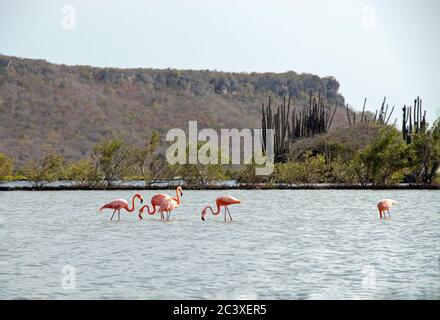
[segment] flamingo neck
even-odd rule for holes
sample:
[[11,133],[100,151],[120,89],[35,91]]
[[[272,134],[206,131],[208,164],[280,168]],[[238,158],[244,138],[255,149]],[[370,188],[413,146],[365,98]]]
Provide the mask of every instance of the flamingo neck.
[[218,215],[220,212],[220,206],[217,204],[216,210],[217,209],[215,212],[211,206],[208,206],[207,209],[208,207],[213,215]]
[[180,196],[178,190],[179,192],[179,188],[176,189],[177,204],[180,205]]
[[150,208],[147,204],[145,207],[147,207],[148,211],[148,214],[151,215],[155,214],[156,212],[156,206],[153,206],[152,212],[151,210],[150,212]]
[[152,204],[153,209],[151,211],[149,205],[145,205],[141,207],[139,211],[139,215],[138,215],[142,220],[142,214],[145,208],[147,208],[149,216],[150,215],[152,215],[156,213],[156,206],[155,206]]
[[136,197],[137,196],[133,196],[132,201],[132,207],[131,208],[127,208],[128,213],[129,212],[133,212],[134,210],[134,201]]

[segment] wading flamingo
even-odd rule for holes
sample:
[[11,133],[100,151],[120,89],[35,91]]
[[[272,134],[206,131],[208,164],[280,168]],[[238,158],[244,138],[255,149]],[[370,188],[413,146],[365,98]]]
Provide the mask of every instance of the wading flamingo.
[[382,213],[385,218],[385,212],[388,212],[389,217],[391,218],[390,211],[388,210],[396,204],[398,204],[398,202],[394,200],[390,199],[382,199],[377,205],[379,212],[381,220],[382,218]]
[[171,211],[178,207],[180,205],[180,201],[179,197],[177,200],[173,197],[165,197],[166,198],[163,198],[161,204],[160,202],[159,212],[161,213],[161,217],[163,217],[164,214],[162,213],[166,212],[167,216],[166,220],[168,221],[170,217],[171,213]]
[[141,204],[143,201],[143,197],[139,194],[135,194],[132,198],[132,205],[130,209],[128,206],[128,202],[124,199],[116,199],[106,204],[99,209],[100,213],[101,212],[105,209],[114,209],[113,213],[110,219],[111,220],[112,220],[117,210],[118,216],[118,221],[120,221],[120,209],[124,209],[128,212],[133,212],[134,210],[134,204],[135,198],[141,199],[140,200]]
[[[142,220],[142,215],[146,207],[148,210],[148,214],[152,215],[156,213],[157,211],[157,207],[161,207],[160,206],[163,200],[168,198],[172,199],[176,201],[178,205],[180,205],[181,199],[183,195],[182,187],[178,186],[176,189],[176,196],[172,197],[166,194],[158,194],[154,195],[151,199],[151,205],[153,209],[151,211],[149,206],[145,205],[140,208],[138,216],[140,220],[141,218]],[[164,219],[163,212],[161,212],[161,219]]]
[[205,220],[205,216],[207,212],[207,209],[211,209],[210,210],[213,215],[218,215],[220,212],[220,208],[222,205],[225,209],[225,213],[224,220],[226,223],[226,214],[227,212],[229,216],[231,221],[232,221],[232,217],[228,208],[229,205],[235,204],[239,204],[242,202],[241,201],[233,197],[228,195],[223,195],[225,196],[218,197],[216,200],[217,211],[214,212],[212,207],[210,206],[205,207],[202,211],[201,218],[204,222]]

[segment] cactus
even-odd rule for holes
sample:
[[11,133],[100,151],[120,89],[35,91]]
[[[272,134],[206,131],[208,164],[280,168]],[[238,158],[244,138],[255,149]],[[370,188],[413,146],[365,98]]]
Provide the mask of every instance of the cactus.
[[404,105],[402,109],[402,130],[403,138],[406,142],[408,144],[412,143],[414,139],[414,135],[426,129],[426,111],[423,110],[422,101],[418,96],[414,101],[414,107]]
[[337,104],[331,114],[329,108],[326,107],[320,93],[314,97],[310,91],[309,98],[309,105],[300,112],[295,108],[290,113],[291,99],[289,96],[286,104],[286,98],[283,98],[283,102],[277,109],[276,113],[273,115],[270,96],[266,107],[263,103],[262,106],[263,151],[266,152],[266,129],[274,129],[275,133],[274,138],[274,150],[276,162],[286,162],[291,143],[304,137],[309,137],[326,132],[330,129],[333,118],[337,110]]
[[[395,107],[393,106],[389,113],[389,106],[386,102],[386,98],[385,96],[381,106],[379,110],[376,110],[373,120],[373,122],[383,125],[388,125],[390,119],[394,111]],[[352,115],[351,117],[349,107],[350,106],[346,105],[346,112],[349,125],[351,126],[356,124],[356,113],[352,111]],[[360,120],[360,123],[367,123],[371,121],[367,119],[367,115],[365,114],[365,110],[367,99],[365,97]]]

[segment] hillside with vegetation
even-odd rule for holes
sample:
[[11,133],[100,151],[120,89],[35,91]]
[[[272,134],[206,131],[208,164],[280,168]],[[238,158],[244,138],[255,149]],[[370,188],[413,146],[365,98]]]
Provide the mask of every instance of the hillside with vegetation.
[[[402,106],[402,124],[394,121],[399,110],[389,106],[385,98],[375,113],[365,111],[366,99],[362,110],[355,111],[344,105],[344,98],[338,93],[339,83],[333,78],[320,78],[313,75],[290,72],[281,74],[227,73],[212,71],[134,69],[110,69],[50,64],[44,61],[0,56],[0,181],[27,180],[34,188],[41,188],[53,181],[64,180],[75,181],[75,188],[117,188],[121,180],[143,179],[147,188],[159,181],[183,180],[186,187],[203,188],[213,186],[217,180],[234,179],[244,188],[313,186],[324,183],[333,186],[374,187],[394,186],[403,183],[425,187],[440,187],[440,119],[429,121],[420,98],[416,98],[413,105]],[[166,130],[172,128],[186,128],[189,120],[197,120],[200,128],[253,128],[274,129],[275,169],[268,176],[255,176],[255,165],[209,164],[169,165],[164,156]]]
[[99,68],[87,66],[75,66],[57,65],[41,60],[25,59],[0,55],[0,151],[22,163],[33,158],[40,158],[50,152],[62,153],[68,160],[77,160],[90,155],[93,146],[103,140],[118,139],[140,147],[156,128],[161,134],[174,127],[187,128],[188,120],[197,120],[200,128],[261,128],[261,103],[267,101],[268,96],[278,97],[291,96],[293,105],[301,109],[308,104],[309,92],[321,93],[328,106],[338,106],[333,122],[333,128],[345,123],[344,98],[338,93],[339,83],[332,77],[321,78],[312,74],[282,73],[230,73],[213,71]]

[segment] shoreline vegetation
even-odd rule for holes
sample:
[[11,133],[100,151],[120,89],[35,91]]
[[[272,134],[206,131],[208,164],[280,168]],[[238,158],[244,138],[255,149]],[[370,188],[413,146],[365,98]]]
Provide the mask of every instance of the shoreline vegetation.
[[[43,159],[33,159],[23,164],[15,164],[13,159],[0,152],[0,191],[15,190],[129,190],[142,189],[146,190],[167,189],[179,184],[188,189],[385,189],[440,189],[440,118],[430,128],[427,124],[411,134],[411,140],[393,126],[374,123],[365,123],[299,139],[289,145],[275,160],[274,169],[271,174],[259,176],[255,174],[256,163],[238,165],[226,164],[169,164],[165,156],[165,146],[160,144],[160,135],[158,131],[153,132],[149,141],[141,148],[130,145],[121,140],[105,140],[95,145],[89,157],[75,161],[67,161],[62,154],[48,153]],[[205,146],[200,143],[197,150]]]
[[[172,142],[165,142],[164,131],[150,129],[152,133],[133,144],[121,138],[100,140],[79,159],[71,158],[66,150],[45,152],[43,157],[21,150],[31,155],[26,162],[0,152],[0,190],[94,190],[171,188],[174,183],[157,184],[161,181],[179,181],[187,189],[380,189],[388,188],[421,189],[437,189],[440,185],[440,118],[429,124],[421,100],[418,96],[412,106],[403,106],[401,130],[396,127],[396,120],[390,125],[395,107],[389,108],[385,98],[376,113],[366,111],[366,98],[361,112],[356,112],[347,105],[345,109],[348,125],[337,126],[332,122],[339,106],[331,106],[326,103],[325,95],[310,93],[308,106],[297,107],[290,96],[284,97],[278,107],[269,95],[268,103],[261,106],[262,152],[266,153],[266,134],[272,130],[274,134],[274,160],[273,171],[267,175],[256,175],[256,169],[260,167],[252,157],[248,164],[244,164],[243,146],[246,141],[240,132],[238,139],[228,138],[228,145],[237,150],[241,150],[241,164],[233,164],[229,159],[223,163],[223,154],[217,144],[213,147],[208,141],[184,142],[183,147],[173,148],[178,155],[184,154],[183,161],[178,164],[170,164],[165,155]],[[209,159],[209,164],[189,163],[189,150]],[[75,181],[75,183],[54,185],[56,181]],[[219,181],[236,181],[233,185],[215,183]],[[135,180],[143,182],[130,185],[126,183]]]
[[133,185],[127,184],[117,184],[106,186],[104,185],[86,186],[78,184],[64,185],[45,185],[41,186],[23,185],[16,185],[3,182],[0,182],[0,192],[3,191],[83,191],[138,190],[174,190],[177,185],[182,185],[185,190],[440,190],[440,184],[416,184],[404,183],[392,185],[365,185],[343,184],[328,184],[324,183],[320,184],[295,185],[279,184],[236,184],[232,185],[228,184],[215,184],[202,186],[198,185],[172,184],[159,186],[149,185],[141,186],[137,184]]
[[171,165],[166,161],[163,151],[159,151],[159,133],[154,133],[144,149],[128,146],[120,140],[104,141],[96,145],[90,158],[69,162],[60,154],[50,153],[42,159],[29,161],[21,165],[15,165],[12,159],[0,153],[0,191],[23,190],[103,190],[168,189],[180,184],[187,189],[201,190],[206,189],[373,189],[440,189],[440,121],[437,120],[432,128],[414,136],[414,143],[405,142],[396,128],[386,126],[378,129],[378,134],[365,147],[348,151],[350,142],[341,144],[321,136],[316,136],[309,141],[315,145],[309,145],[302,140],[297,152],[299,156],[295,158],[290,155],[288,161],[275,163],[273,172],[266,176],[255,175],[255,164],[237,166],[214,164],[205,165],[197,164],[181,164]]

